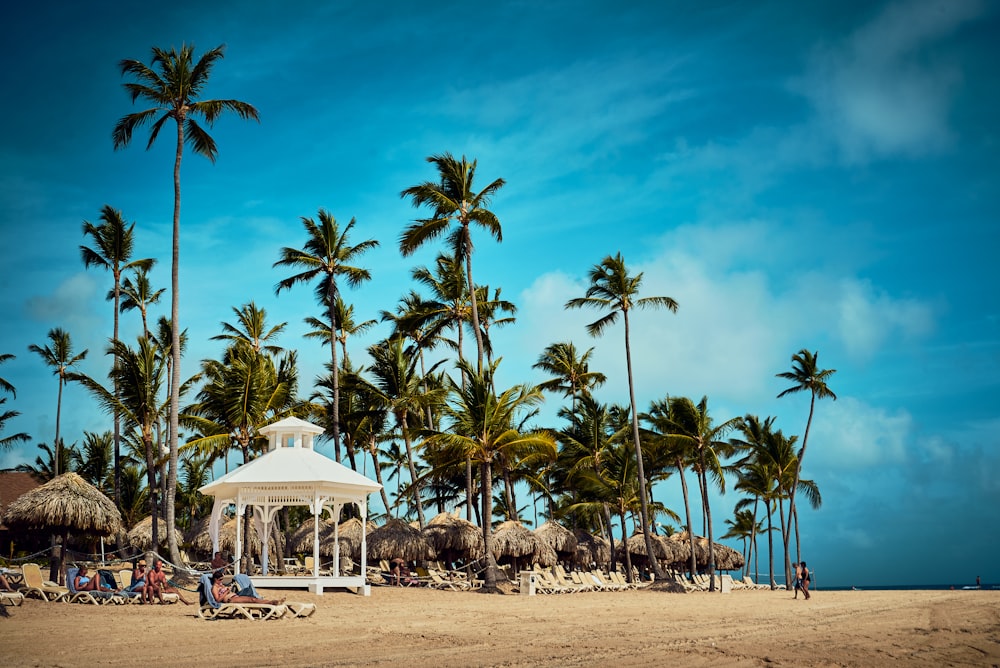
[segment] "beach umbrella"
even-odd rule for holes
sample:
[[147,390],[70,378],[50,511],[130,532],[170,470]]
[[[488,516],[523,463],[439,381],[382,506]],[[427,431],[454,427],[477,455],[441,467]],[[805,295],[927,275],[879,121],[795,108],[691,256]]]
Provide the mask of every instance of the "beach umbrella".
[[[313,551],[314,529],[314,521],[311,516],[295,530],[291,534],[287,539],[287,543],[293,553],[302,553],[311,555]],[[331,520],[320,518],[319,526],[320,551],[323,552],[328,535],[332,537],[334,528],[334,524]]]
[[744,557],[740,552],[724,544],[716,543],[714,546],[716,561],[716,568],[719,570],[731,571],[741,569],[744,565]]
[[[47,531],[62,537],[62,544],[65,549],[69,533],[82,533],[98,536],[114,535],[122,531],[122,516],[112,501],[95,487],[88,483],[76,473],[70,472],[61,475],[48,482],[25,493],[8,506],[2,522],[12,529]],[[62,549],[49,577],[54,580],[60,577],[62,569]]]
[[435,555],[432,545],[420,530],[401,520],[393,518],[388,520],[385,525],[374,530],[367,536],[367,544],[368,558],[374,561],[401,558],[407,561],[415,561],[433,559]]
[[554,549],[548,544],[541,540],[536,538],[536,550],[531,556],[530,560],[532,564],[536,564],[545,567],[551,567],[555,565],[559,562],[559,557]]
[[577,544],[577,540],[575,536],[572,532],[556,522],[549,520],[533,531],[539,540],[553,549],[557,555],[557,560],[571,561],[575,559]]
[[509,520],[500,524],[493,532],[492,551],[497,563],[512,561],[516,568],[518,560],[543,564],[550,561],[551,557],[545,550],[544,545],[534,533],[523,526],[520,522]]
[[589,568],[593,565],[604,565],[610,562],[611,553],[608,541],[602,537],[593,535],[585,531],[577,529],[573,533],[578,542],[575,554],[575,564]]
[[[620,544],[616,547],[620,559],[624,559],[624,551],[627,550],[632,557],[633,562],[637,561],[648,562],[648,557],[644,537],[642,533],[635,533],[625,542],[624,546]],[[653,536],[652,545],[654,553],[654,558],[660,561],[670,561],[673,556],[673,551],[665,545],[664,541],[658,536]]]
[[[212,540],[209,531],[210,517],[205,517],[200,520],[187,535],[187,541],[193,550],[204,555],[210,555],[212,551]],[[222,523],[219,529],[219,550],[234,553],[236,548],[236,529],[238,518],[231,518]],[[251,553],[260,554],[261,544],[257,532],[251,523],[249,532],[244,532],[241,527],[242,541],[244,545],[249,543]],[[273,555],[278,554],[278,547],[272,534],[269,538],[269,554]]]
[[464,519],[448,513],[441,513],[428,522],[422,532],[431,544],[437,554],[439,559],[450,562],[460,559],[468,561],[479,559],[484,556],[484,542],[482,530],[474,524]]
[[[152,516],[146,516],[130,529],[126,535],[126,540],[128,544],[137,549],[144,551],[154,550],[152,543]],[[159,547],[167,546],[168,536],[165,530],[165,520],[161,518],[158,521],[158,531],[160,543]],[[178,546],[183,543],[183,535],[175,526],[174,531]]]
[[[340,524],[337,531],[341,554],[349,556],[353,561],[360,561],[363,535],[367,538],[378,526],[373,522],[368,522],[363,530],[361,518],[353,517]],[[333,532],[331,531],[327,537],[326,543],[328,552],[324,552],[324,546],[321,542],[321,553],[333,556]]]

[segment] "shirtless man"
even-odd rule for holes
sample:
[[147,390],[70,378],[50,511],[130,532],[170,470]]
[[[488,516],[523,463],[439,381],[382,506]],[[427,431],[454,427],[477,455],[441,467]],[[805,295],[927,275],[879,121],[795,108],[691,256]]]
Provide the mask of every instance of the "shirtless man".
[[283,603],[285,599],[272,599],[270,600],[258,598],[251,596],[241,596],[236,594],[227,586],[222,583],[222,576],[218,573],[214,573],[212,579],[212,594],[216,601],[220,603],[253,603],[260,604],[279,605]]
[[160,604],[164,604],[163,594],[167,584],[165,573],[162,570],[162,560],[155,560],[153,569],[147,572],[146,577],[146,582],[142,591],[142,603],[154,603],[154,597],[159,599]]

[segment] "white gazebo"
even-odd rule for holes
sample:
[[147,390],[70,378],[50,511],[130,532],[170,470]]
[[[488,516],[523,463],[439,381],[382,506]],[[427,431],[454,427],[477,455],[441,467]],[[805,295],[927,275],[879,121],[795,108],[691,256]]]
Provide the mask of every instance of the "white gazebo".
[[[331,576],[320,576],[319,532],[320,516],[325,509],[329,509],[336,521],[345,503],[355,503],[360,510],[362,523],[366,523],[368,495],[379,490],[381,486],[356,472],[316,452],[313,446],[314,437],[323,433],[324,429],[301,419],[290,417],[261,428],[258,433],[268,437],[269,445],[268,452],[218,479],[200,488],[200,493],[215,497],[209,527],[214,552],[219,550],[219,525],[223,511],[230,504],[235,504],[237,517],[241,517],[248,506],[253,508],[254,525],[262,544],[261,565],[263,575],[251,577],[256,586],[279,588],[308,588],[312,593],[322,594],[324,588],[353,588],[359,593],[370,596],[370,586],[366,581],[366,543],[362,533],[360,575],[340,576],[339,541],[334,533],[335,551]],[[308,505],[314,517],[313,572],[306,576],[269,576],[267,545],[272,521],[280,507]],[[236,522],[236,555],[242,553],[242,522]],[[235,565],[238,573],[240,565],[238,559]]]

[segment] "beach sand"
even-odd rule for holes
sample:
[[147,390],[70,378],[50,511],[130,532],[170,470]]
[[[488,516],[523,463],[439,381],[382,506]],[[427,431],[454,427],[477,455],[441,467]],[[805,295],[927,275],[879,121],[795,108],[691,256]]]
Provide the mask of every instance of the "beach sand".
[[1000,664],[1000,591],[817,591],[811,601],[796,600],[786,591],[738,591],[728,594],[639,591],[527,596],[500,596],[410,588],[374,587],[370,598],[336,590],[319,597],[297,590],[263,592],[319,605],[312,618],[270,621],[200,620],[193,606],[94,606],[29,600],[0,620],[0,660],[6,666],[107,666],[166,665],[189,668],[231,666],[543,666],[876,666],[890,663],[917,666],[995,666]]

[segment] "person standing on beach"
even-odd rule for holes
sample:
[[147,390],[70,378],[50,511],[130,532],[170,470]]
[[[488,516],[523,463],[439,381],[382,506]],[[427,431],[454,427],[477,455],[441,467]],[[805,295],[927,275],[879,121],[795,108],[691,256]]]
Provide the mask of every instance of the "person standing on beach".
[[794,588],[794,598],[797,599],[798,598],[798,594],[801,589],[801,585],[802,567],[799,562],[792,563],[795,573],[793,586]]
[[805,561],[802,561],[799,566],[800,576],[800,584],[806,601],[810,599],[809,587],[811,578],[809,570]]
[[976,585],[977,589],[981,589],[981,579],[979,575],[977,575],[976,580]]

